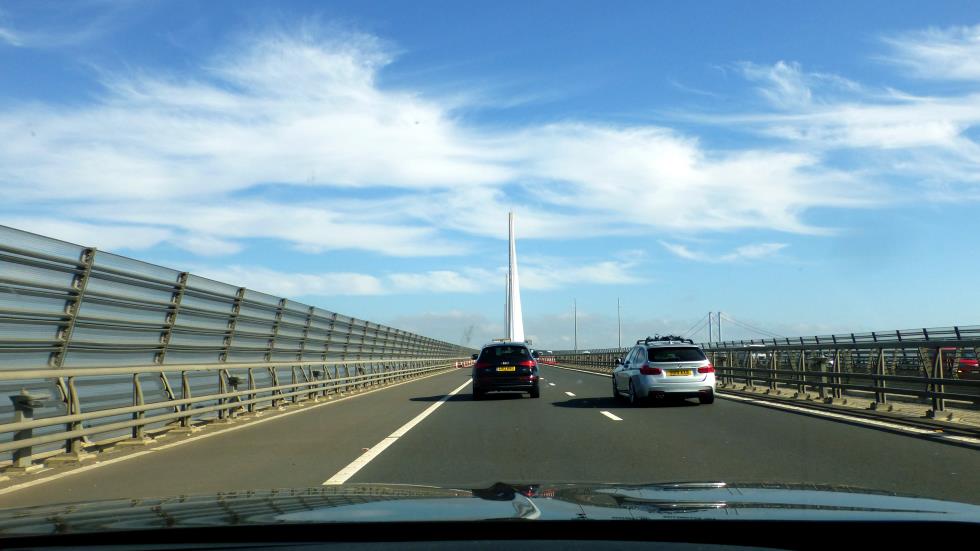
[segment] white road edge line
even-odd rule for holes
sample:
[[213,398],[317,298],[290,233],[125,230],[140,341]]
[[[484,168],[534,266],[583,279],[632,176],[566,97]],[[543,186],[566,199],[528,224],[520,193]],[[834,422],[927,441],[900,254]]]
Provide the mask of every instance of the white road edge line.
[[622,418],[619,417],[615,415],[608,411],[600,411],[601,414],[605,416],[614,421],[622,421]]
[[794,411],[798,411],[809,414],[818,416],[845,420],[861,424],[880,427],[921,435],[933,436],[939,439],[945,439],[980,445],[980,439],[970,437],[950,435],[941,435],[930,429],[926,429],[895,423],[852,416],[810,408],[802,407],[754,398],[721,393],[717,396],[738,401],[752,403]]
[[329,479],[322,483],[322,485],[338,485],[344,483],[397,440],[417,425],[447,401],[472,382],[468,380],[461,385],[440,399],[414,418],[360,456]]
[[258,419],[251,419],[242,424],[217,431],[158,446],[153,446],[149,449],[120,457],[106,460],[99,460],[95,463],[83,466],[67,471],[50,475],[45,477],[0,489],[0,495],[3,495],[99,468],[139,457],[155,452],[202,440],[211,437],[254,426],[270,421],[313,410],[320,407],[338,403],[395,387],[448,373],[452,373],[455,371],[447,370],[375,389],[330,400],[320,403],[313,403],[302,408],[273,415],[269,417]]
[[566,391],[565,394],[568,396],[573,397],[577,396],[574,393]]

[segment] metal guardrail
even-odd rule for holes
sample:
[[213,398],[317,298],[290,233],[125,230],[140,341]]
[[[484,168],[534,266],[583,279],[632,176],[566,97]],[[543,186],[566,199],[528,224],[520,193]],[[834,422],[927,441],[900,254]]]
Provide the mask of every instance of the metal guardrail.
[[[227,389],[247,385],[257,396],[290,393],[291,397],[331,389],[342,379],[388,377],[387,373],[430,368],[470,356],[470,349],[382,325],[159,266],[6,227],[0,225],[0,395],[10,396],[10,403],[0,404],[0,462],[13,458],[14,439],[25,440],[22,430],[37,430],[29,438],[44,438],[41,454],[58,450],[50,436],[60,424],[71,425],[57,440],[65,440],[68,455],[79,455],[83,439],[119,437],[118,428],[138,431],[165,420],[154,409],[186,414],[168,419],[197,418],[207,412],[221,415],[225,401],[251,393]],[[118,415],[137,415],[149,422],[136,422],[130,427],[119,426]],[[356,370],[321,381],[313,372],[327,373],[331,369]]]
[[[946,409],[946,400],[952,400],[980,406],[980,373],[963,364],[980,356],[980,327],[969,326],[776,339],[733,341],[700,344],[716,369],[720,381],[732,384],[738,381],[751,388],[760,383],[774,392],[786,387],[799,395],[815,394],[829,402],[843,399],[846,394],[868,396],[876,409],[899,397],[930,404],[930,416],[937,416]],[[555,351],[557,363],[592,371],[610,373],[617,358],[625,355],[630,349],[605,348],[585,352]]]
[[[45,405],[46,397],[25,392],[12,396],[16,411],[14,421],[0,426],[0,431],[14,434],[13,439],[0,443],[0,452],[13,452],[12,469],[28,469],[33,463],[33,447],[58,442],[64,442],[65,460],[77,460],[83,457],[85,444],[107,444],[120,438],[105,438],[99,443],[90,441],[92,436],[114,435],[121,431],[129,432],[123,439],[136,443],[145,442],[149,430],[156,428],[163,430],[190,429],[194,421],[231,419],[241,412],[251,413],[267,408],[275,408],[287,402],[294,403],[391,383],[454,367],[457,363],[438,359],[385,361],[374,360],[330,363],[309,362],[288,364],[293,376],[289,383],[282,383],[270,376],[267,387],[256,383],[258,370],[271,372],[284,364],[252,364],[161,366],[148,366],[47,370],[60,372],[66,378],[70,402],[79,399],[72,392],[78,379],[113,374],[126,375],[132,382],[133,405],[34,419],[34,411]],[[162,400],[148,400],[142,389],[141,377],[169,373],[180,373],[184,391],[180,398],[172,397]],[[216,380],[218,391],[194,397],[187,374],[207,372]],[[23,372],[0,372],[0,380],[17,380]],[[34,434],[35,429],[51,429],[42,434]]]

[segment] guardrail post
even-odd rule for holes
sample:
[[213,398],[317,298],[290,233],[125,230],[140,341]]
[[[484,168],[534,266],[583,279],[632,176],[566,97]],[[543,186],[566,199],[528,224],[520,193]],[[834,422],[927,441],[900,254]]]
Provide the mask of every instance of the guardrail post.
[[832,388],[832,397],[836,399],[843,399],[843,394],[842,379],[841,375],[842,371],[842,357],[840,349],[834,349],[834,362],[832,368],[833,374],[832,381],[834,385]]
[[[134,373],[133,378],[133,407],[144,406],[144,396],[140,379],[139,373]],[[145,439],[145,428],[142,423],[133,427],[132,436],[134,440],[141,441]],[[145,416],[145,412],[141,410],[133,413],[133,421],[142,421]]]
[[[59,368],[64,367],[70,348],[78,313],[84,300],[87,287],[94,265],[97,250],[93,248],[84,248],[80,254],[77,268],[81,270],[75,274],[70,285],[70,296],[66,301],[64,309],[65,317],[57,332],[58,345],[56,350],[49,359],[49,363],[52,367]],[[65,445],[66,451],[65,455],[48,459],[51,463],[64,462],[77,462],[94,456],[83,451],[81,438],[68,438]],[[67,384],[64,378],[59,377],[57,381],[58,386],[63,396],[68,415],[80,413],[80,406],[77,393],[74,388],[73,378],[69,377]],[[81,427],[81,423],[69,423],[65,426],[68,432]]]
[[[192,398],[192,392],[187,371],[181,371],[182,400],[188,400]],[[191,415],[189,414],[179,418],[179,426],[176,430],[183,432],[194,432],[195,428],[191,426]],[[182,412],[188,412],[193,408],[193,404],[182,404],[180,408]]]
[[330,373],[328,367],[326,363],[322,364],[323,379],[323,383],[320,388],[321,395],[324,397],[328,397],[334,384],[331,378]]
[[[65,454],[45,459],[46,463],[54,464],[63,463],[75,463],[94,458],[94,454],[85,452],[83,445],[84,441],[83,437],[69,437],[65,440]],[[75,385],[74,376],[65,378],[58,378],[57,383],[66,407],[66,414],[73,415],[81,413],[80,399]],[[74,421],[66,424],[65,429],[69,432],[82,429],[82,421]]]
[[941,381],[944,377],[943,352],[941,347],[936,347],[931,376],[933,380],[929,386],[931,394],[932,409],[927,412],[927,416],[931,418],[939,417],[945,409],[945,400],[941,395],[944,391],[944,386]]
[[771,392],[774,393],[778,390],[777,383],[778,374],[776,372],[778,368],[780,355],[778,349],[774,349],[768,357],[770,363],[769,368],[769,383],[768,387]]
[[[173,337],[173,332],[183,297],[185,293],[189,275],[186,271],[178,274],[174,290],[172,293],[170,304],[165,315],[164,326],[160,336],[160,349],[155,356],[154,363],[162,365],[165,361],[168,350]],[[169,400],[175,400],[175,394],[168,378],[165,372],[161,371],[159,375],[166,394]],[[173,409],[175,413],[180,411],[180,407],[176,405]]]
[[[221,395],[225,394],[227,390],[225,377],[224,376],[224,370],[217,370],[218,384],[218,393]],[[227,415],[226,408],[220,407],[217,412],[219,421],[225,421]],[[217,401],[219,406],[222,406],[226,404],[227,400],[222,395]]]
[[347,325],[342,356],[341,360],[347,360],[353,328],[354,321],[356,320],[352,317]]
[[[735,370],[740,369],[739,360],[734,350],[730,349],[727,352],[727,357],[729,366],[729,370],[732,375],[732,384],[735,384],[736,374],[739,372]],[[747,385],[747,380],[743,372],[739,378],[742,380],[742,383]]]
[[887,395],[885,392],[886,380],[881,377],[885,375],[885,355],[883,347],[877,350],[874,362],[874,372],[873,385],[875,389],[875,401],[872,405],[872,409],[877,409],[881,406],[887,404]]
[[311,383],[309,387],[310,391],[311,391],[308,398],[318,402],[318,397],[320,394],[320,390],[323,386],[321,382],[321,378],[323,374],[323,371],[317,370],[311,368],[310,373],[312,378]]
[[271,362],[272,358],[277,342],[279,332],[287,300],[285,299],[280,299],[276,310],[275,319],[273,324],[271,337],[268,342],[268,347],[266,351],[265,358],[266,362]]
[[[39,394],[35,395],[30,394],[26,389],[22,389],[19,394],[9,396],[14,408],[14,415],[13,422],[18,423],[32,420],[34,416],[34,410],[43,406],[43,401],[49,399],[48,395]],[[42,469],[43,465],[34,465],[32,459],[32,446],[26,446],[12,451],[12,464],[4,470],[4,474],[23,474]],[[14,433],[13,441],[26,440],[33,437],[33,429],[27,428]]]
[[[165,316],[163,329],[160,336],[160,349],[155,356],[155,363],[160,365],[164,363],[172,339],[173,331],[180,309],[182,300],[186,290],[187,281],[189,274],[186,272],[181,272],[178,276]],[[165,374],[161,371],[161,376],[165,379]]]
[[[228,412],[229,418],[233,419],[237,418],[237,414],[241,407],[240,405],[236,406],[231,406],[232,403],[242,401],[239,395],[228,400],[229,405]],[[236,376],[230,375],[227,378],[228,385],[231,387],[232,392],[238,392],[238,387],[241,382],[240,378]]]
[[82,270],[74,276],[71,283],[71,295],[66,302],[64,323],[59,327],[57,334],[59,345],[49,362],[54,367],[64,367],[65,359],[69,351],[78,313],[81,307],[94,264],[97,249],[87,248],[81,252],[78,267]]
[[370,323],[365,320],[362,331],[360,337],[360,342],[358,348],[357,360],[365,359],[364,356],[365,345],[367,342]]
[[275,389],[271,393],[271,407],[276,408],[280,407],[282,390],[278,389],[280,382],[278,366],[273,366],[268,368],[270,376],[271,386]]
[[247,395],[249,402],[246,408],[248,413],[254,413],[256,410],[256,405],[254,401],[256,397],[256,392],[255,394],[256,386],[253,368],[247,368],[247,383],[250,393]]
[[[325,338],[324,348],[321,357],[324,362],[328,361],[329,354],[335,326],[338,315],[337,313],[331,313],[330,321]],[[336,377],[336,366],[335,368],[335,379]]]
[[754,389],[754,354],[750,351],[745,352],[747,359],[746,363],[747,369],[747,385],[750,389]]
[[797,398],[808,398],[806,386],[806,351],[801,347],[798,357],[797,374]]
[[303,334],[300,344],[300,351],[297,358],[301,362],[304,360],[307,344],[313,321],[315,308],[311,306],[308,309],[307,316],[305,322]]
[[[132,427],[131,439],[122,441],[116,444],[119,446],[143,446],[153,441],[145,435],[145,425],[144,421],[145,415],[145,411],[141,409],[132,413],[132,420],[139,423]],[[133,387],[133,407],[139,407],[145,405],[144,395],[140,378],[140,373],[133,373],[132,383]]]
[[826,397],[826,387],[829,380],[826,369],[827,360],[824,356],[824,351],[820,351],[820,356],[816,357],[813,361],[816,367],[816,371],[822,372],[818,380],[818,395],[820,400],[823,401]]
[[[297,387],[295,385],[298,383],[298,380],[296,372],[296,366],[290,366],[291,373],[290,382],[294,386],[290,387],[290,392],[295,391]],[[293,394],[291,400],[293,404],[298,403],[299,399],[299,395]]]
[[383,340],[382,340],[380,356],[382,358],[387,358],[389,351],[389,345],[391,337],[391,328],[387,326],[378,326],[383,328]]

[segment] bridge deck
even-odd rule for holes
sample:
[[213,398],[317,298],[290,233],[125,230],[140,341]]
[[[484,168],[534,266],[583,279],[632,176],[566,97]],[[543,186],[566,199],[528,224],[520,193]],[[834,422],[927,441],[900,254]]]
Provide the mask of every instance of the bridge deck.
[[[976,450],[869,428],[722,399],[707,407],[694,402],[633,409],[611,399],[609,378],[544,366],[541,399],[501,395],[474,403],[466,387],[399,438],[351,478],[350,482],[401,483],[478,487],[501,481],[520,483],[589,481],[639,483],[701,480],[706,481],[838,484],[980,503],[980,478]],[[206,437],[164,450],[166,439],[143,455],[0,495],[0,507],[115,498],[223,492],[239,489],[318,486],[467,380],[469,372],[462,369],[326,405],[308,405],[287,416],[244,425],[223,434],[201,433]]]

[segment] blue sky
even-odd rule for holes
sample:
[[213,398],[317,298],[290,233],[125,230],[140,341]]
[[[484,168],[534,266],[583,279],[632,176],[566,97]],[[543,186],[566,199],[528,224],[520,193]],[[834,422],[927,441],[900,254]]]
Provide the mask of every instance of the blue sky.
[[[507,209],[516,210],[527,334],[548,347],[565,347],[572,337],[571,304],[577,299],[582,347],[615,344],[616,297],[621,297],[625,337],[685,330],[712,309],[779,335],[976,324],[980,301],[973,284],[979,271],[977,208],[980,201],[980,11],[972,2],[700,2],[695,5],[663,2],[221,2],[0,2],[0,223],[89,245],[439,337],[474,345],[501,334]],[[727,337],[762,336],[732,325]]]

